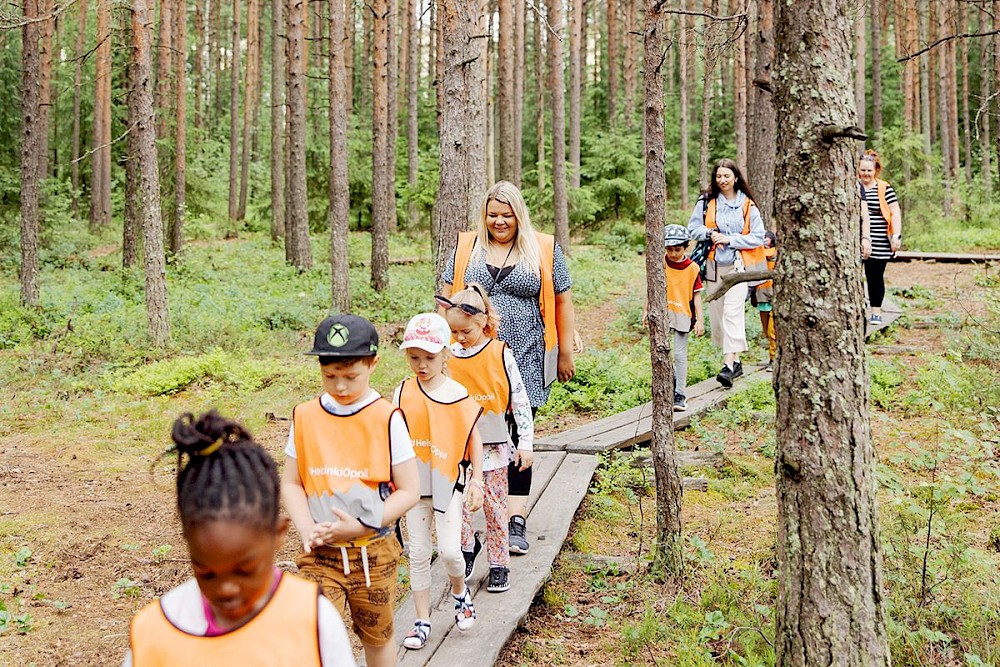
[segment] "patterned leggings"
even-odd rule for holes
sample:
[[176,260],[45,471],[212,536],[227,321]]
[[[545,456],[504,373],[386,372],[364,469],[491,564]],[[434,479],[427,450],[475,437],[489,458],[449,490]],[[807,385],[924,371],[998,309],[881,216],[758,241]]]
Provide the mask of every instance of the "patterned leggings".
[[[507,507],[508,484],[507,467],[484,472],[484,503],[483,508],[486,519],[486,545],[487,556],[491,567],[498,566],[507,567],[510,561]],[[471,513],[464,508],[462,526],[462,551],[472,552],[474,545],[474,538]]]

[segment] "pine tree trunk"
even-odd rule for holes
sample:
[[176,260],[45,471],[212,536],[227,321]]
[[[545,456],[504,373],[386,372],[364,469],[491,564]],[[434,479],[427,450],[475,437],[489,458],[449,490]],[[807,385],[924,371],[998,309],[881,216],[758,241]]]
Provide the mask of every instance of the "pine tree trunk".
[[306,64],[307,50],[305,17],[308,7],[305,0],[292,0],[288,7],[288,86],[288,131],[287,135],[288,157],[287,180],[288,204],[286,218],[286,255],[290,263],[302,272],[312,266],[312,259],[308,212],[306,160],[307,91]]
[[[40,62],[39,81],[40,88],[39,93],[41,117],[41,132],[38,138],[39,144],[39,162],[37,170],[38,178],[44,179],[55,175],[49,173],[50,120],[54,106],[52,88],[53,36],[55,31],[55,18],[41,22]],[[41,16],[51,16],[53,12],[53,0],[40,0]]]
[[[544,90],[545,86],[544,77],[544,61],[542,19],[537,11],[533,15],[534,64],[536,92],[535,101],[536,157],[537,186],[540,192],[545,190],[545,143]],[[553,39],[548,34],[545,39]]]
[[258,59],[259,41],[259,0],[247,0],[247,45],[245,73],[241,163],[240,170],[240,185],[236,216],[237,220],[244,221],[246,216],[246,204],[248,192],[249,167],[252,150],[251,134],[253,125],[253,112],[255,105],[259,63]]
[[[964,170],[966,183],[972,183],[971,123],[969,101],[969,75],[968,42],[963,39],[959,41],[958,48],[962,75],[961,88],[962,130],[962,139],[964,151]],[[963,33],[967,31],[968,25],[966,6],[964,2],[958,2],[958,24],[959,32]]]
[[[943,168],[943,184],[944,188],[943,211],[945,215],[950,215],[953,203],[952,194],[952,184],[956,175],[953,168],[952,155],[952,135],[950,129],[951,123],[949,113],[950,84],[949,79],[950,69],[948,63],[947,45],[939,47],[942,51],[937,58],[937,89],[938,114],[940,122],[940,140]],[[937,23],[937,34],[943,36],[948,34],[947,7],[947,0],[938,0],[936,17]]]
[[196,130],[202,130],[204,123],[203,111],[204,99],[204,81],[205,77],[204,64],[204,57],[206,34],[204,4],[205,0],[194,0],[195,6],[195,38],[196,44],[193,68],[195,83],[194,100],[195,98],[193,125]]
[[644,27],[644,99],[645,209],[647,296],[649,305],[650,353],[652,372],[652,397],[653,401],[651,447],[656,483],[656,517],[657,521],[654,566],[659,572],[679,574],[683,565],[680,512],[682,497],[681,479],[678,470],[672,416],[674,379],[671,346],[671,330],[667,321],[665,267],[662,261],[666,190],[664,177],[665,155],[662,58],[664,21],[656,0],[646,0]]
[[41,155],[43,133],[47,132],[46,112],[41,105],[41,39],[44,28],[37,18],[42,15],[43,9],[40,0],[24,0],[23,9],[25,22],[22,28],[21,146],[20,151],[20,301],[23,306],[36,307],[39,301],[39,275],[38,242],[40,232],[39,209],[39,181],[43,176],[41,169],[44,161]]
[[[980,43],[980,97],[982,108],[982,113],[976,113],[981,119],[981,138],[978,143],[981,147],[981,172],[982,186],[987,195],[992,193],[992,178],[991,155],[992,151],[990,114],[991,106],[991,65],[993,54],[990,48],[990,41],[984,39]],[[979,33],[989,31],[988,15],[984,6],[978,16]]]
[[372,13],[370,7],[370,0],[364,0],[361,7],[362,21],[362,51],[359,78],[361,93],[361,105],[363,109],[367,109],[372,105],[371,68],[373,55],[372,50]]
[[548,45],[549,80],[551,106],[553,147],[552,156],[553,182],[553,211],[555,227],[555,239],[565,253],[570,254],[570,243],[566,181],[566,164],[565,143],[566,139],[565,116],[565,98],[563,52],[563,37],[565,30],[562,6],[562,0],[547,0],[547,17],[550,28],[556,34],[550,33]]
[[[958,96],[959,90],[957,71],[957,48],[956,40],[951,40],[947,44],[947,60],[948,108],[948,129],[950,136],[952,175],[957,181],[961,174],[961,149],[959,133],[959,113]],[[945,16],[947,24],[947,34],[952,35],[956,34],[958,30],[956,23],[956,0],[946,0],[947,12]],[[963,43],[965,40],[957,40]]]
[[[866,50],[865,8],[862,3],[856,7],[856,14],[854,24],[855,48],[854,52],[855,74],[854,78],[855,100],[857,111],[857,126],[863,129],[867,128],[866,115],[867,104],[866,99],[866,85],[867,81],[866,66],[867,57]],[[878,0],[872,0],[872,5],[877,4]]]
[[[906,60],[904,67],[904,115],[907,120],[906,127],[910,132],[919,133],[921,125],[920,120],[921,95],[919,83],[920,77],[919,73],[921,58]],[[902,3],[905,7],[905,37],[904,54],[909,55],[917,51],[917,36],[918,24],[916,3],[911,1]]]
[[285,57],[286,42],[284,34],[285,27],[284,0],[271,0],[271,110],[270,117],[271,137],[270,141],[271,239],[275,241],[284,236],[286,223],[285,180],[284,158],[285,152],[285,94],[286,90],[285,71],[286,66]]
[[499,38],[497,65],[498,131],[499,151],[499,180],[512,180],[515,174],[514,161],[515,157],[514,144],[514,46],[514,13],[513,0],[498,0]]
[[213,76],[214,92],[210,105],[210,122],[213,129],[217,127],[222,110],[223,101],[222,94],[222,64],[223,32],[221,20],[221,4],[225,0],[208,0],[209,6],[210,39],[209,58],[209,68]]
[[437,4],[437,16],[441,51],[444,59],[443,74],[440,90],[444,99],[441,118],[439,186],[434,208],[434,225],[437,230],[435,252],[435,285],[439,290],[442,285],[442,274],[455,249],[458,232],[468,228],[471,211],[479,206],[486,187],[483,136],[485,103],[482,86],[483,79],[482,62],[479,58],[480,48],[473,36],[481,33],[484,8],[480,3],[466,0],[441,0]]
[[[708,187],[709,170],[708,166],[710,149],[711,115],[714,75],[717,58],[718,42],[717,33],[719,28],[706,18],[705,34],[703,46],[704,76],[702,95],[701,137],[699,159],[699,183],[701,191],[706,191]],[[716,16],[718,12],[718,0],[709,0],[707,12]]]
[[237,235],[239,215],[238,198],[239,176],[239,88],[240,56],[240,26],[241,0],[233,0],[233,25],[231,47],[230,87],[229,185],[228,213],[229,221],[226,237],[233,238]]
[[748,69],[746,59],[747,40],[745,30],[741,32],[735,43],[733,87],[734,113],[734,126],[736,149],[736,161],[742,170],[746,171],[747,161],[747,77]]
[[187,55],[187,14],[184,0],[178,0],[175,41],[177,52],[174,56],[175,65],[176,121],[174,179],[174,209],[170,224],[169,235],[169,250],[176,255],[181,253],[183,242],[183,233],[186,211],[186,133],[187,81],[186,77]]
[[870,4],[871,8],[871,18],[872,94],[872,132],[874,137],[881,137],[883,121],[882,108],[882,84],[881,61],[881,15],[880,0],[872,0]]
[[525,43],[526,11],[525,0],[514,0],[514,36],[513,109],[513,155],[512,159],[513,169],[511,181],[520,188],[522,179],[523,141],[523,129],[525,74]]
[[[348,39],[345,22],[345,0],[330,0],[330,34],[329,82],[330,154],[329,195],[328,223],[331,233],[331,244],[330,249],[331,267],[332,309],[336,312],[349,312],[351,304],[348,248],[349,240],[350,204],[348,161],[349,154],[347,132],[350,113],[348,90],[351,84],[347,76],[346,60]],[[409,65],[413,67],[416,63],[411,61]]]
[[631,128],[635,126],[635,109],[637,68],[637,41],[634,33],[637,32],[637,13],[636,6],[639,0],[623,0],[624,4],[624,87],[623,101],[625,126]]
[[[691,59],[689,54],[693,51],[692,43],[694,36],[689,27],[689,20],[687,16],[683,16],[680,21],[679,40],[679,60],[680,92],[679,112],[680,154],[680,200],[682,209],[686,210],[690,209],[689,196],[690,183],[689,166],[689,145],[690,129],[689,125],[690,105],[689,95],[691,88],[694,71],[690,69]],[[686,11],[688,6],[688,0],[681,0],[681,9]]]
[[408,192],[407,219],[408,226],[413,227],[419,222],[418,203],[415,195],[417,190],[419,179],[419,127],[418,123],[419,87],[418,73],[420,54],[420,24],[417,18],[421,3],[414,0],[406,0],[406,22],[409,37],[407,43],[408,58],[406,72],[407,144],[407,188]]
[[754,79],[749,107],[751,112],[748,142],[748,180],[752,185],[757,205],[767,227],[773,229],[774,195],[775,147],[777,139],[777,124],[772,92],[772,65],[775,53],[774,32],[774,0],[760,0],[757,4],[754,68]]
[[481,41],[481,56],[485,64],[484,93],[486,101],[486,139],[485,143],[486,157],[487,180],[490,184],[496,182],[497,160],[496,154],[497,148],[496,120],[497,108],[494,88],[496,51],[493,35],[498,31],[494,23],[494,17],[497,12],[497,0],[485,0],[488,4],[487,17],[487,24],[485,34],[489,36]]
[[90,222],[93,229],[101,227],[110,221],[111,212],[110,191],[111,156],[110,152],[111,114],[110,92],[111,60],[110,0],[97,0],[97,37],[98,43],[95,55],[95,101],[93,111],[93,144],[91,160],[91,185]]
[[368,13],[372,14],[373,31],[372,40],[373,105],[372,120],[372,177],[371,272],[371,287],[380,293],[388,287],[388,236],[390,225],[390,204],[385,195],[390,192],[392,175],[389,151],[389,115],[388,98],[389,94],[388,49],[389,42],[388,29],[389,0],[369,0]]
[[[921,130],[925,155],[930,155],[932,150],[932,139],[933,135],[931,110],[930,59],[929,52],[924,52],[919,58],[920,111]],[[929,0],[919,0],[920,6],[918,13],[918,35],[922,36],[928,33],[929,20],[928,16]],[[925,166],[925,176],[930,177],[930,161],[926,161]]]
[[[940,52],[944,49],[932,49],[927,52],[929,58],[930,96],[930,137],[932,145],[936,145],[940,142],[939,120],[938,116],[939,110],[939,61],[941,57]],[[927,16],[927,44],[934,41],[940,36],[938,27],[940,4],[939,0],[929,0]],[[947,156],[942,157],[947,161]]]
[[570,42],[569,47],[570,69],[569,92],[570,99],[569,108],[569,148],[570,182],[571,187],[580,188],[580,177],[581,157],[580,153],[581,129],[582,81],[582,60],[581,55],[583,43],[584,0],[572,0],[572,18],[570,24]]
[[[869,381],[864,348],[864,302],[861,284],[859,210],[843,203],[856,201],[855,142],[847,137],[823,141],[822,131],[855,125],[855,109],[843,92],[851,83],[850,8],[854,0],[801,0],[776,3],[775,106],[784,126],[778,140],[778,164],[782,165],[783,185],[776,192],[777,235],[783,244],[778,264],[774,307],[779,327],[775,380],[777,449],[775,460],[778,509],[778,588],[775,647],[777,667],[827,666],[890,667],[877,509],[875,463],[870,430]],[[817,248],[830,248],[822,271],[813,264]]]
[[355,69],[356,37],[356,10],[354,0],[346,0],[345,5],[345,22],[347,38],[345,57],[345,64],[347,87],[347,100],[348,108],[352,115],[354,111],[355,89],[356,84]]
[[[138,264],[142,229],[142,214],[138,199],[140,195],[141,183],[141,174],[139,168],[140,151],[139,134],[137,129],[133,129],[126,137],[125,182],[125,205],[123,227],[122,250],[122,266],[127,269],[134,267]],[[127,74],[128,84],[130,90],[137,78],[133,70],[136,64],[130,61],[127,66],[128,70]],[[131,15],[125,21],[127,30],[131,30]]]
[[165,275],[166,269],[160,201],[155,119],[152,95],[152,70],[150,48],[149,13],[144,0],[131,0],[131,70],[135,77],[130,88],[128,104],[130,125],[137,134],[139,183],[137,191],[144,245],[144,265],[147,324],[152,343],[158,347],[164,347],[169,339],[169,316]]
[[[396,170],[398,153],[397,149],[398,129],[398,91],[399,87],[398,74],[398,0],[389,0],[389,12],[387,16],[387,85],[388,135],[388,155],[389,177],[386,183],[385,197],[389,207],[389,230],[397,230],[398,224],[396,194]],[[388,267],[388,246],[386,242],[386,267]]]
[[607,0],[606,4],[607,22],[607,42],[607,88],[608,122],[611,127],[617,123],[619,86],[618,69],[619,52],[618,39],[618,0]]
[[86,34],[88,9],[89,3],[83,2],[78,5],[78,30],[75,54],[76,58],[74,81],[73,126],[71,140],[71,170],[72,210],[75,216],[79,214],[80,176],[81,132],[81,88],[84,42]]
[[[173,40],[174,5],[178,0],[160,0],[159,34],[157,48],[157,57],[156,86],[154,96],[154,105],[157,115],[157,139],[164,139],[167,135],[168,120],[170,116],[171,98],[171,77],[174,69],[173,64],[174,49]],[[182,11],[177,7],[177,13]]]

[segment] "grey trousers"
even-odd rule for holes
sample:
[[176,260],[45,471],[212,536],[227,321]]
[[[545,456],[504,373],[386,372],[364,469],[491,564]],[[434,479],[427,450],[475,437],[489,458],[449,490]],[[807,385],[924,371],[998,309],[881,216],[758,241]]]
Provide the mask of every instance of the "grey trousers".
[[673,345],[675,388],[675,393],[682,395],[686,398],[686,387],[688,371],[688,342],[689,332],[680,332],[673,329]]

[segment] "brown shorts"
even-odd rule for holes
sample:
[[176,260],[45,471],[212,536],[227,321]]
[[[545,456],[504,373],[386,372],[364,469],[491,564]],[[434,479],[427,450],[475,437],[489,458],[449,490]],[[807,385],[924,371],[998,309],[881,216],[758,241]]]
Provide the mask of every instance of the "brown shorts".
[[324,546],[299,556],[297,563],[301,576],[319,583],[325,596],[330,600],[342,615],[349,609],[353,622],[354,631],[364,644],[376,647],[384,646],[393,640],[394,631],[393,618],[397,584],[398,563],[402,550],[394,534],[390,534],[369,544],[367,551],[370,586],[366,586],[364,567],[360,547],[348,547],[347,552],[350,574],[345,575],[341,549],[333,546]]

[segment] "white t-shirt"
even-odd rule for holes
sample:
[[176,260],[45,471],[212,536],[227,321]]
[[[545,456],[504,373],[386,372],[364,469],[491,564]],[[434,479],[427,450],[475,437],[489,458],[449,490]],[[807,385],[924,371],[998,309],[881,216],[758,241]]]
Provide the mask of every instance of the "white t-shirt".
[[[161,607],[168,620],[181,631],[194,636],[204,636],[208,629],[201,592],[196,580],[191,578],[163,595],[160,601]],[[336,609],[328,599],[320,595],[318,599],[318,630],[321,664],[325,667],[355,667],[356,663],[344,623]],[[121,667],[132,667],[132,653],[128,648]]]
[[[403,416],[397,411],[391,416],[389,424],[391,464],[396,465],[415,457],[410,437]],[[350,404],[344,405],[339,403],[327,393],[321,395],[320,400],[323,407],[333,414],[340,416],[349,416],[356,413],[381,397],[373,388],[366,396]],[[285,452],[286,456],[293,459],[297,458],[295,449],[294,424],[290,427]]]

